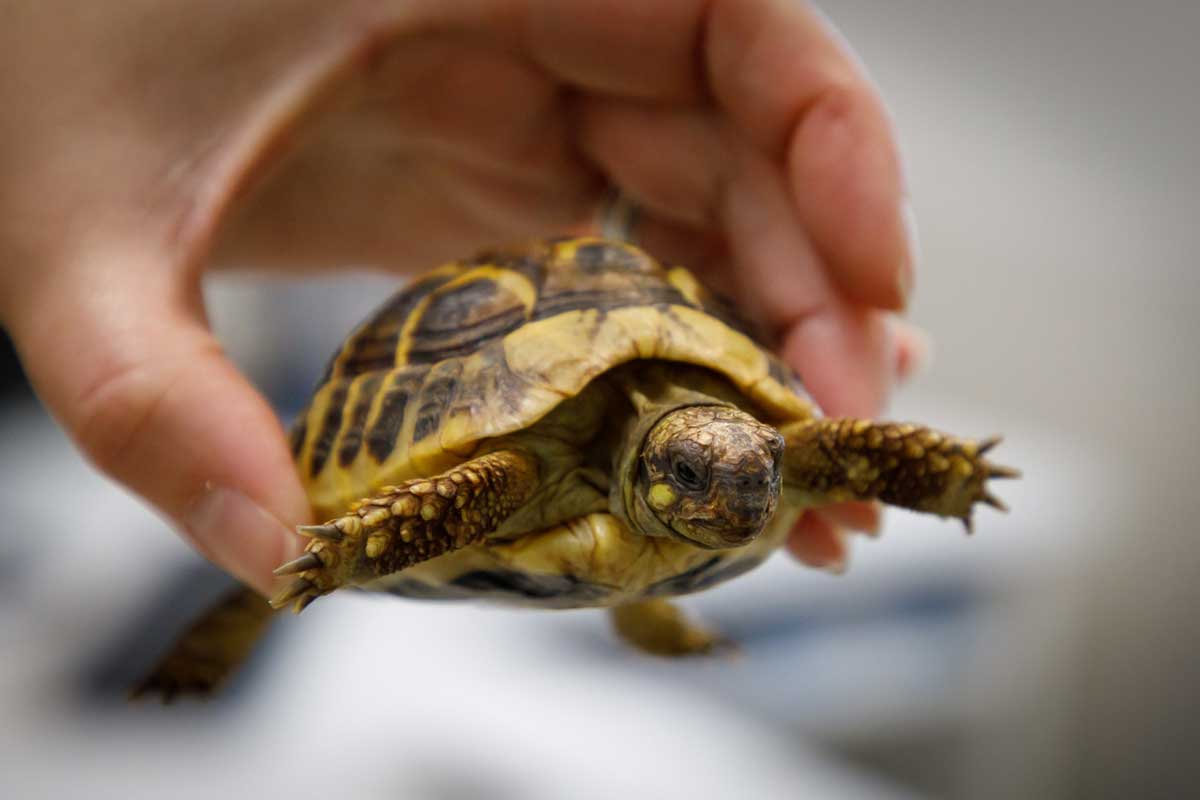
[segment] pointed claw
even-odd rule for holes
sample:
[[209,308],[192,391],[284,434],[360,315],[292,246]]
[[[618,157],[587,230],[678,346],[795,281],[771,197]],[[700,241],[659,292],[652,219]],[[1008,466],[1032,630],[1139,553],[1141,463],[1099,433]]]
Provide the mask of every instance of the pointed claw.
[[987,477],[993,479],[1014,479],[1022,477],[1019,470],[1003,466],[995,465],[988,465],[988,470]]
[[979,442],[977,445],[977,452],[981,457],[1003,441],[1001,436],[993,436]]
[[960,518],[960,519],[964,526],[965,531],[968,536],[974,533],[973,525],[973,521],[972,516],[968,515]]
[[314,586],[312,582],[304,578],[298,578],[282,590],[274,597],[270,600],[270,605],[274,608],[278,609],[283,607],[290,601],[302,595]]
[[343,534],[334,524],[324,524],[322,525],[305,525],[297,526],[297,532],[303,536],[319,538],[335,542],[339,541],[343,538]]
[[293,607],[293,614],[299,614],[309,605],[318,598],[319,595],[314,594],[310,594],[296,600]]
[[1009,509],[1008,506],[1001,500],[997,497],[986,491],[984,491],[980,499],[988,505],[1002,512],[1008,513]]
[[299,557],[276,568],[273,572],[276,576],[281,576],[300,573],[310,569],[323,567],[323,564],[318,556],[314,553],[310,552],[306,552]]

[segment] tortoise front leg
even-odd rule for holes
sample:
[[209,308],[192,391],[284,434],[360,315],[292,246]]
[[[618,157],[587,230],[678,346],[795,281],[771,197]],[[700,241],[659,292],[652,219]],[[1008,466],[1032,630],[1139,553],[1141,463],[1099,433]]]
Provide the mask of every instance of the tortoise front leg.
[[361,584],[482,540],[531,497],[538,484],[537,460],[518,450],[503,450],[476,457],[440,475],[383,488],[378,495],[356,502],[348,513],[323,525],[301,526],[298,532],[313,539],[302,556],[278,568],[275,574],[299,576],[270,601],[276,609],[294,601],[297,612],[318,597],[346,585]]
[[804,507],[851,500],[878,499],[893,505],[960,519],[970,532],[973,504],[981,501],[1000,510],[1007,510],[1003,503],[987,491],[985,484],[989,478],[1016,478],[1020,472],[990,463],[983,456],[1000,441],[996,438],[978,442],[949,436],[922,426],[851,419],[819,419],[788,425],[781,429],[786,445],[782,474],[784,489],[790,501]]

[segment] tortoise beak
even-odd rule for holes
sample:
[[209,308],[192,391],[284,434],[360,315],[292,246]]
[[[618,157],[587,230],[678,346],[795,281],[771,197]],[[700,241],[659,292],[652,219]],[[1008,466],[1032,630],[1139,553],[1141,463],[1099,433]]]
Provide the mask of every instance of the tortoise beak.
[[735,491],[731,492],[720,530],[723,538],[733,546],[746,544],[759,535],[776,510],[781,488],[781,479],[779,467],[777,462],[772,469],[739,474],[734,481]]
[[755,492],[740,496],[736,502],[726,507],[726,513],[717,518],[691,521],[693,526],[711,532],[719,542],[718,547],[738,547],[748,544],[760,535],[777,508],[778,488],[777,483],[773,490]]

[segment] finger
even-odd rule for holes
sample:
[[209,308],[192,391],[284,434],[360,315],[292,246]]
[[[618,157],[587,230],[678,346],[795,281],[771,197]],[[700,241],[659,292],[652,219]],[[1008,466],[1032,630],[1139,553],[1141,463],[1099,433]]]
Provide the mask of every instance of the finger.
[[[544,0],[529,9],[523,42],[535,60],[563,80],[593,92],[631,98],[693,102],[711,95],[743,134],[769,157],[784,162],[797,220],[809,230],[817,251],[828,264],[839,287],[851,300],[888,309],[903,308],[913,279],[913,262],[905,216],[901,170],[890,122],[875,91],[833,31],[809,5],[791,0],[722,0],[667,3],[613,3],[602,0],[584,0],[567,4]],[[652,137],[647,142],[670,142],[668,138]]]
[[[803,231],[798,228],[781,179],[767,159],[725,136],[714,113],[691,108],[675,108],[599,98],[580,100],[574,108],[581,149],[647,212],[636,230],[638,241],[653,242],[669,249],[650,248],[658,255],[673,261],[677,259],[709,277],[722,272],[736,272],[737,298],[762,326],[774,331],[834,301],[836,293],[824,274],[824,268]],[[704,238],[694,231],[721,230],[729,240],[729,252],[721,253],[679,241],[686,238],[689,227],[693,238]],[[725,259],[716,263],[687,260],[706,253]],[[671,148],[658,145],[661,140],[672,142]]]
[[824,20],[805,2],[718,2],[713,4],[705,55],[708,74],[716,100],[767,153],[785,160],[789,191],[799,216],[843,292],[857,302],[889,309],[903,308],[912,282],[912,263],[902,199],[903,189],[899,158],[888,116],[870,83]]
[[[689,109],[665,109],[629,101],[585,100],[576,106],[582,148],[634,199],[651,212],[637,229],[638,239],[660,257],[688,264],[716,289],[729,292],[764,330],[779,333],[783,354],[826,413],[862,416],[876,416],[884,407],[897,367],[895,337],[884,313],[851,304],[830,280],[825,264],[804,231],[798,225],[782,179],[766,158],[723,136],[711,114]],[[727,233],[729,250],[716,248],[713,242],[684,228],[689,223],[704,225],[705,219]],[[666,149],[646,146],[660,135],[677,145]]]
[[567,83],[593,92],[656,100],[695,101],[706,94],[705,78],[696,55],[704,39],[707,3],[702,0],[681,0],[649,3],[638,0],[574,0],[568,4],[558,0],[535,0],[523,4],[524,12],[512,28],[516,45],[545,69]]
[[884,313],[834,304],[806,318],[794,326],[784,335],[781,352],[785,360],[797,370],[806,389],[828,416],[877,417],[887,405],[895,369],[894,345]]
[[198,293],[179,290],[167,268],[138,270],[134,264],[87,264],[87,280],[61,281],[51,301],[34,301],[12,321],[14,339],[39,393],[84,452],[104,471],[150,501],[172,519],[202,553],[263,593],[271,588],[271,570],[297,547],[289,526],[305,521],[309,510],[279,424],[270,408],[227,360],[203,323]]
[[791,212],[776,173],[758,157],[748,157],[729,186],[720,212],[745,284],[745,307],[756,312],[779,332],[781,352],[818,404],[829,414],[874,417],[885,406],[893,376],[892,342],[884,313],[850,304],[831,286],[822,263],[802,231],[787,223]]
[[[710,96],[750,92],[757,97],[730,106],[745,114],[755,134],[784,143],[779,115],[780,94],[788,95],[785,105],[795,107],[790,88],[777,89],[782,70],[807,79],[805,97],[819,93],[830,76],[850,79],[857,71],[835,42],[823,21],[804,4],[788,0],[679,0],[655,3],[603,0],[535,0],[522,4],[522,13],[501,22],[501,29],[516,38],[514,43],[551,74],[590,92],[669,102],[693,102]],[[796,80],[788,78],[789,87],[797,85]],[[778,71],[758,71],[764,66]],[[777,36],[763,36],[773,29]]]
[[849,554],[844,532],[834,523],[816,511],[809,510],[802,515],[791,531],[786,546],[787,550],[799,561],[808,566],[827,570],[836,574],[845,572]]
[[806,115],[789,146],[788,165],[792,196],[798,212],[843,292],[858,302],[892,310],[904,309],[913,286],[915,269],[906,220],[911,211],[902,197],[898,161],[887,126],[872,97],[852,91],[827,96]]
[[881,528],[883,512],[882,506],[876,502],[850,501],[821,507],[819,513],[831,522],[844,528],[862,533],[872,537],[877,536]]
[[715,111],[692,106],[672,106],[600,96],[584,96],[576,99],[570,109],[580,151],[647,213],[670,223],[704,229],[714,225],[720,196],[734,166],[728,142],[720,120]]
[[358,103],[324,115],[289,153],[286,168],[266,172],[223,230],[214,259],[220,263],[252,263],[256,266],[343,268],[347,262],[406,271],[426,268],[499,241],[544,235],[587,217],[604,186],[578,157],[562,107],[562,87],[529,61],[472,38],[447,34],[401,40],[380,54],[352,93]]

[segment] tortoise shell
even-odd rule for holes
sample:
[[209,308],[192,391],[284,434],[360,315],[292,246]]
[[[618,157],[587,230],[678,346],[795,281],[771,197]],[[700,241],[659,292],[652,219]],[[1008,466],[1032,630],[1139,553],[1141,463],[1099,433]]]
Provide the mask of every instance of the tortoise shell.
[[763,347],[727,302],[707,290],[683,267],[666,268],[637,247],[590,237],[536,242],[441,266],[401,290],[352,334],[332,360],[307,410],[298,419],[292,434],[293,453],[317,517],[333,516],[380,486],[441,472],[470,457],[480,439],[505,435],[532,425],[609,369],[638,358],[684,362],[708,368],[723,375],[771,418],[787,421],[812,415],[813,409],[788,368]]

